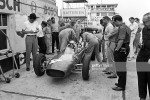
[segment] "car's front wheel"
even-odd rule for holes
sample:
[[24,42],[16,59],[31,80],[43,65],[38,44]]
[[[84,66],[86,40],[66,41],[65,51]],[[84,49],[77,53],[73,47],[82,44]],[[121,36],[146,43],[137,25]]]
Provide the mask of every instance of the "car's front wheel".
[[46,59],[45,55],[40,53],[40,55],[39,53],[36,57],[33,65],[34,71],[37,76],[41,76],[44,75],[45,72],[44,67],[44,61],[46,61]]

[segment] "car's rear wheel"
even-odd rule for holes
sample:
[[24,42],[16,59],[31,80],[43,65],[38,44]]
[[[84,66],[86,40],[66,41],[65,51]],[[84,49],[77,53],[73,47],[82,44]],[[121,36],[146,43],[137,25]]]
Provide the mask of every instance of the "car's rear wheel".
[[33,65],[34,71],[37,76],[41,76],[44,75],[45,72],[44,67],[44,61],[46,61],[46,59],[45,55],[40,53],[40,54],[37,55],[35,59],[35,61]]

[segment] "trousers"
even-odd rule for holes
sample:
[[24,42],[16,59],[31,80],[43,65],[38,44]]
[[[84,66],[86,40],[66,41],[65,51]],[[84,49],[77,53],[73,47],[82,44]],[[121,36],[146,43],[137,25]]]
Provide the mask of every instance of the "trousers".
[[56,47],[58,51],[59,49],[59,32],[53,32],[52,35],[52,53],[54,53],[55,43],[56,41]]
[[46,48],[45,37],[38,37],[38,41],[39,49],[39,53],[47,54],[46,53]]
[[150,50],[146,50],[145,48],[140,50],[136,60],[137,73],[138,79],[138,83],[139,97],[142,98],[146,98],[147,94],[147,86],[149,90],[149,97],[150,95],[150,64],[149,66],[148,61],[150,58]]
[[[117,51],[114,52],[114,58],[116,70],[117,74],[119,78],[118,79],[118,86],[124,89],[125,89],[126,85],[126,76],[127,74],[126,69],[126,65],[127,57],[129,53],[130,50],[129,45],[124,45],[126,46],[121,47],[121,49]],[[125,48],[126,50],[124,53],[122,50],[122,48]]]
[[130,58],[134,57],[135,47],[134,42],[135,38],[135,34],[131,34],[130,43],[130,51],[129,56]]
[[33,56],[33,63],[34,63],[37,52],[38,45],[37,38],[34,34],[34,36],[29,36],[27,35],[25,40],[26,42],[26,67],[28,67],[29,69],[30,65],[30,56],[31,52]]
[[110,42],[108,46],[107,51],[108,56],[107,59],[109,66],[108,70],[110,71],[108,72],[113,72],[111,73],[116,74],[115,64],[114,59],[114,55],[113,55],[115,47],[116,47],[116,43],[114,42]]

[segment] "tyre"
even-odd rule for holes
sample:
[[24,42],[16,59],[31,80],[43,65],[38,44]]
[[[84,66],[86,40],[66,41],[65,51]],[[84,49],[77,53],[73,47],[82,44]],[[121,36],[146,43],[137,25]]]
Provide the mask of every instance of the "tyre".
[[40,53],[40,54],[37,55],[34,62],[33,66],[35,74],[38,76],[40,76],[44,75],[45,71],[43,67],[43,64],[46,59],[45,55]]
[[82,74],[83,80],[89,80],[89,70],[90,64],[91,56],[86,56],[85,54],[83,61]]
[[93,51],[91,58],[92,61],[96,60],[95,59],[95,52]]

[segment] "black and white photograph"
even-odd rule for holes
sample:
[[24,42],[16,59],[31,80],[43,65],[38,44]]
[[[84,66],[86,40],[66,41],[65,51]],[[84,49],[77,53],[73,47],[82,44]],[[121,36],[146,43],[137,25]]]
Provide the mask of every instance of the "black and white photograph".
[[0,100],[150,100],[150,0],[0,0]]

